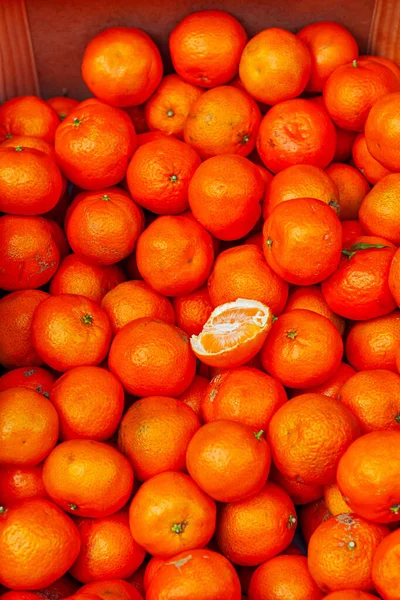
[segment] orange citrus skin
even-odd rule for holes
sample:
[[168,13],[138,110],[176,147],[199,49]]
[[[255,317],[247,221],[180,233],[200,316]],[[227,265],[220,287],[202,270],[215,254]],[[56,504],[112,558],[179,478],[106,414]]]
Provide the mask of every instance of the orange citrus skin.
[[102,600],[114,599],[119,598],[122,600],[141,600],[144,598],[137,589],[130,582],[120,579],[102,579],[102,580],[89,583],[82,587],[78,595],[96,595]]
[[173,304],[176,316],[177,325],[190,336],[199,334],[212,312],[213,308],[209,293],[208,288],[205,286],[193,292],[182,296],[174,297]]
[[323,493],[324,500],[329,511],[335,516],[342,514],[347,514],[352,512],[345,502],[341,493],[336,483],[324,486],[324,495]]
[[331,311],[324,298],[319,286],[307,286],[303,287],[299,287],[293,290],[290,295],[284,310],[287,312],[294,309],[303,309],[310,310],[328,318],[335,326],[341,335],[343,335],[345,328],[345,323],[343,319]]
[[376,596],[366,592],[362,592],[358,590],[342,590],[327,594],[324,598],[328,600],[375,600]]
[[[397,372],[396,363],[396,353],[400,343],[400,313],[396,311],[388,315],[353,324],[348,334],[346,341],[346,357],[350,364],[358,371],[362,371],[372,369],[384,369]],[[391,266],[393,270],[394,259]]]
[[62,122],[68,114],[74,110],[79,105],[79,101],[72,98],[67,97],[63,96],[54,97],[46,100],[47,104],[51,106],[57,113]]
[[399,596],[398,564],[400,549],[400,533],[398,530],[389,534],[381,543],[375,553],[372,566],[372,577],[374,585],[377,591],[385,598],[396,600]]
[[339,219],[344,220],[357,219],[360,207],[364,199],[371,189],[368,182],[361,172],[350,165],[334,162],[326,168],[326,172],[332,179],[335,183],[339,191],[339,206],[340,204]]
[[201,405],[206,393],[209,384],[209,380],[205,377],[201,375],[195,375],[195,376],[191,384],[185,392],[177,397],[179,399],[192,409],[199,418],[201,424],[203,421],[201,413]]
[[0,377],[0,391],[3,391],[13,387],[23,387],[31,389],[42,394],[47,398],[49,398],[51,390],[57,378],[53,373],[43,368],[31,365],[17,368],[9,371]]
[[2,466],[0,473],[0,505],[8,507],[27,499],[40,497],[43,498],[48,498],[47,494],[44,487],[42,477],[43,466],[41,464],[33,466],[17,465]]
[[367,234],[383,237],[397,246],[400,244],[400,210],[395,199],[400,189],[400,174],[394,173],[386,176],[380,180],[366,196],[360,207],[359,216],[360,223]]
[[389,274],[389,287],[392,294],[398,306],[400,307],[400,252],[398,249],[392,261]]
[[54,143],[55,132],[60,123],[59,118],[55,110],[43,100],[35,96],[20,96],[3,103],[0,109],[0,123],[5,128],[7,135],[18,136],[27,136],[36,137],[50,143]]
[[390,174],[390,171],[382,165],[373,157],[368,148],[365,134],[358,134],[353,144],[352,151],[352,157],[356,166],[370,183],[374,185],[380,181],[385,176]]
[[295,505],[301,505],[308,504],[317,500],[323,496],[323,486],[317,484],[307,485],[296,479],[290,479],[278,470],[272,462],[272,464],[270,475],[270,480],[277,484],[281,488],[288,493]]
[[349,365],[343,362],[341,362],[336,372],[331,377],[321,384],[313,387],[298,391],[294,394],[297,395],[304,393],[315,393],[320,394],[339,400],[340,398],[340,391],[345,382],[357,372]]
[[328,509],[323,498],[321,498],[302,507],[299,518],[299,523],[302,534],[307,544],[308,544],[312,535],[319,525],[329,519],[333,516]]
[[373,158],[390,171],[398,172],[400,169],[400,162],[399,125],[397,116],[400,99],[400,92],[394,92],[379,99],[372,108],[368,116],[365,126],[365,135],[367,147]]

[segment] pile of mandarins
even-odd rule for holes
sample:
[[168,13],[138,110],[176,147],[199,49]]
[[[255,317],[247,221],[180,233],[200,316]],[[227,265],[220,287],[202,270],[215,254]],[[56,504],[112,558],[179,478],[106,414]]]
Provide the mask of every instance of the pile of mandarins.
[[350,600],[400,600],[400,248],[400,69],[391,59],[359,55],[356,39],[342,26],[331,22],[315,23],[294,34],[279,28],[266,29],[249,40],[237,18],[219,10],[189,14],[170,34],[170,55],[176,73],[164,76],[160,52],[147,34],[137,28],[108,28],[88,43],[82,62],[82,77],[94,96],[82,102],[59,97],[46,101],[30,96],[14,98],[0,106],[0,282],[0,361],[5,370],[0,380],[0,566],[1,600],[143,600]]

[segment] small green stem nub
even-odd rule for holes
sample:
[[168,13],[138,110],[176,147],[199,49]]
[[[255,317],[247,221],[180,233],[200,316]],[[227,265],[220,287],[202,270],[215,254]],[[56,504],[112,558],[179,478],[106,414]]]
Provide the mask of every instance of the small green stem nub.
[[9,510],[3,506],[0,506],[0,515],[3,514],[4,514]]
[[103,200],[109,201],[112,199],[106,194],[105,193],[102,197]]
[[179,523],[175,523],[171,528],[171,532],[172,531],[175,533],[179,534],[183,532],[188,524],[187,522],[183,522]]
[[397,505],[393,505],[390,509],[390,511],[396,515],[398,515],[400,511],[400,504],[395,504]]
[[88,314],[82,317],[82,320],[84,324],[88,324],[91,325],[92,323],[93,318],[92,315]]
[[351,550],[354,550],[356,547],[356,543],[354,541],[350,541],[348,544],[348,548]]
[[23,151],[23,147],[19,146],[16,146],[14,150],[17,152],[21,152]]
[[178,180],[178,176],[175,174],[174,174],[170,176],[170,180],[172,183],[176,183]]
[[78,506],[77,505],[73,503],[69,503],[68,506],[70,509],[70,510],[74,511],[78,510]]
[[175,113],[174,112],[173,110],[169,109],[166,114],[167,114],[168,117],[173,117]]
[[264,430],[261,430],[256,433],[254,433],[255,438],[259,441],[260,441],[263,434],[264,434]]
[[287,337],[293,340],[296,338],[297,334],[298,333],[294,330],[289,330],[287,333]]
[[244,135],[242,139],[241,144],[243,144],[243,145],[249,142],[250,138],[251,137],[247,134],[245,135]]
[[358,66],[358,64],[357,60],[353,60],[352,62],[352,66],[355,68],[359,67]]
[[81,122],[76,116],[73,121],[73,126],[76,127],[80,126]]
[[272,247],[273,243],[272,239],[270,238],[268,238],[266,242],[266,245],[270,248]]
[[296,525],[297,521],[296,517],[290,513],[287,525],[288,529],[291,529]]
[[272,323],[276,322],[278,319],[278,317],[274,316],[272,316]]

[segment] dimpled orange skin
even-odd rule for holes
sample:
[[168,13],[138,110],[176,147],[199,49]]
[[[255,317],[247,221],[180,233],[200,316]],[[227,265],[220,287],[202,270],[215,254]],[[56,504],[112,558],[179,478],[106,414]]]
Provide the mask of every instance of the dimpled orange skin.
[[391,600],[398,600],[400,597],[400,588],[398,574],[398,563],[400,555],[400,531],[398,530],[389,534],[381,543],[375,553],[372,566],[372,577],[375,588],[380,593],[382,597]]
[[398,113],[400,102],[400,92],[395,92],[380,98],[372,108],[369,114],[365,127],[365,136],[368,149],[372,156],[376,160],[387,169],[391,171],[400,171],[400,155],[399,132]]
[[209,88],[226,84],[236,75],[241,55],[247,41],[247,35],[240,22],[227,12],[218,10],[204,10],[187,15],[172,31],[169,41],[169,47],[174,69],[185,81],[203,88]]
[[343,249],[349,248],[354,242],[358,237],[366,235],[359,221],[357,220],[350,220],[341,222],[342,232],[342,245]]
[[97,518],[108,516],[121,509],[126,503],[131,495],[134,477],[133,472],[128,460],[112,446],[104,443],[88,440],[74,439],[60,443],[50,454],[44,463],[43,480],[45,488],[51,499],[59,505],[65,511],[78,516]]
[[346,340],[346,355],[349,362],[357,371],[361,371],[371,369],[386,369],[392,371],[397,372],[396,363],[396,353],[400,343],[400,313],[395,311],[391,314],[366,321],[356,323],[351,327]]
[[277,556],[259,566],[254,573],[251,579],[248,594],[249,600],[287,600],[289,594],[292,600],[322,600],[323,594],[310,575],[307,564],[307,558],[303,556]]
[[59,420],[56,410],[42,394],[30,389],[19,387],[14,387],[0,393],[0,462],[5,464],[33,466],[42,461],[49,453],[55,445],[58,439],[59,427]]
[[349,447],[340,460],[337,473],[337,482],[346,502],[352,510],[364,518],[374,522],[383,523],[391,523],[400,521],[399,509],[400,503],[400,484],[398,476],[400,465],[399,451],[400,445],[400,432],[384,430],[366,434],[357,440]]
[[38,497],[46,498],[48,497],[43,484],[42,476],[43,466],[40,464],[35,466],[13,465],[3,465],[0,471],[0,505],[7,507],[26,499]]
[[60,259],[60,253],[53,236],[51,227],[48,221],[42,217],[5,215],[0,218],[0,288],[9,291],[31,288],[37,288],[47,283],[57,270]]
[[185,392],[177,398],[182,401],[192,409],[198,417],[201,423],[203,422],[201,412],[201,404],[206,393],[209,384],[209,380],[202,375],[195,375],[195,376],[191,384]]
[[173,135],[180,139],[183,139],[184,124],[188,115],[192,105],[201,95],[205,91],[195,85],[189,83],[177,75],[174,74],[165,76],[161,83],[151,98],[147,101],[145,109],[146,120],[151,131],[160,131],[168,135]]
[[65,573],[71,566],[78,555],[80,547],[79,533],[72,520],[53,503],[43,498],[33,498],[11,507],[0,516],[0,579],[5,586],[17,590],[22,590],[27,587],[32,590],[39,589],[50,585]]
[[231,502],[243,499],[260,491],[264,486],[267,480],[271,463],[271,454],[268,444],[262,436],[261,429],[258,433],[246,424],[225,420],[220,420],[205,424],[194,435],[188,445],[186,457],[187,468],[189,473],[196,483],[210,496],[218,502]]
[[61,263],[57,272],[51,281],[49,290],[52,295],[67,294],[81,295],[99,304],[107,293],[118,285],[126,280],[126,277],[119,265],[100,266],[91,264],[83,257],[73,254],[68,254]]
[[0,596],[3,600],[37,600],[38,596],[36,593],[32,592],[20,591],[22,592],[16,591],[8,591]]
[[309,197],[318,199],[333,207],[335,211],[339,211],[339,193],[335,182],[321,168],[311,165],[293,165],[276,174],[266,187],[265,196],[263,204],[263,216],[265,220],[268,217],[276,206],[280,203],[292,199]]
[[331,207],[318,200],[307,198],[302,198],[287,201],[279,204],[265,222],[263,230],[264,246],[264,252],[267,262],[271,268],[287,282],[297,285],[311,285],[322,281],[334,272],[339,264],[341,253],[342,232],[339,219]]
[[154,396],[137,400],[126,412],[120,424],[118,435],[118,445],[120,450],[129,460],[139,481],[145,481],[161,472],[170,471],[186,471],[186,451],[189,443],[193,436],[200,427],[199,419],[192,409],[180,400],[163,396]]
[[194,335],[198,335],[201,331],[204,325],[210,316],[213,309],[209,293],[208,288],[205,286],[189,294],[173,298],[173,306],[176,314],[177,326],[187,333],[189,336]]
[[121,181],[125,175],[129,161],[136,147],[136,134],[131,121],[127,115],[122,111],[101,103],[96,103],[77,109],[68,115],[58,127],[55,140],[55,150],[59,166],[64,175],[73,183],[80,188],[88,190],[96,190],[115,185]]
[[303,309],[310,310],[319,314],[329,319],[335,326],[341,335],[343,335],[345,328],[345,323],[343,319],[331,311],[323,296],[319,286],[308,286],[296,288],[292,291],[284,310],[287,312],[294,309]]
[[308,545],[311,536],[320,524],[324,522],[333,516],[328,510],[323,497],[302,507],[299,516],[299,523],[301,532],[305,541]]
[[286,393],[281,383],[277,380],[257,369],[244,366],[223,371],[215,376],[209,384],[201,403],[201,415],[205,422],[217,421],[223,419],[239,422],[249,426],[256,432],[262,430],[266,431],[271,418],[278,408],[287,401]]
[[128,579],[141,564],[145,557],[145,551],[135,541],[130,533],[128,511],[120,511],[110,516],[96,519],[80,518],[75,521],[80,535],[81,547],[79,555],[70,570],[71,575],[83,584],[100,580],[115,579]]
[[[368,320],[391,313],[396,308],[396,304],[390,292],[388,280],[390,267],[395,251],[393,247],[373,248],[356,251],[353,257],[343,256],[337,269],[329,278],[322,282],[321,288],[325,299],[331,309],[337,314],[348,319],[357,320]],[[376,243],[374,238],[363,237],[354,239],[353,245],[357,244],[362,238],[363,243]]]
[[329,511],[335,516],[342,514],[347,514],[352,512],[345,502],[341,493],[336,483],[330,485],[324,486],[324,492],[323,494],[324,500]]
[[257,141],[257,150],[265,166],[275,174],[284,169],[297,164],[307,164],[324,168],[332,161],[336,150],[336,134],[335,127],[324,108],[311,101],[300,99],[292,99],[278,104],[270,109],[261,122],[259,129]]
[[154,395],[177,396],[181,394],[188,388],[194,377],[196,366],[196,360],[190,346],[187,334],[178,328],[152,318],[141,318],[130,323],[118,332],[114,339],[110,349],[109,358],[109,368],[119,379],[128,393],[141,397]]
[[124,406],[124,392],[122,386],[113,374],[105,369],[94,366],[82,366],[70,370],[58,379],[51,392],[50,400],[55,407],[60,419],[60,440],[77,439],[90,439],[98,441],[104,441],[112,437],[116,430],[121,418]]
[[323,495],[323,486],[319,485],[307,485],[295,479],[290,479],[284,475],[277,469],[273,463],[272,463],[269,480],[275,483],[285,491],[296,505],[303,505],[320,499]]
[[202,491],[188,475],[172,471],[168,471],[155,476],[143,484],[132,500],[129,511],[130,529],[135,540],[148,552],[154,556],[168,558],[172,557],[181,551],[202,547],[208,543],[214,534],[216,519],[216,506],[214,501]]
[[340,590],[342,591],[333,592],[323,597],[327,600],[376,600],[376,596],[368,593],[355,590]]
[[384,177],[392,173],[382,165],[373,157],[368,148],[365,135],[360,133],[357,136],[353,144],[352,151],[352,157],[356,166],[370,183],[374,185]]
[[149,286],[159,293],[168,296],[177,296],[190,293],[204,285],[211,270],[214,258],[214,250],[211,235],[192,217],[184,215],[170,216],[160,216],[148,226],[138,239],[136,254],[137,263],[140,274]]
[[82,296],[66,294],[46,298],[44,306],[40,305],[35,312],[32,324],[32,336],[33,346],[40,356],[50,367],[62,372],[78,366],[100,364],[106,357],[111,338],[111,327],[105,313],[96,303]]
[[265,370],[287,387],[303,389],[322,384],[335,374],[340,364],[343,353],[343,343],[339,333],[335,326],[326,318],[309,310],[301,309],[294,309],[280,316],[273,325],[261,352],[261,362]]
[[284,309],[288,295],[288,285],[266,262],[262,251],[254,245],[249,244],[227,249],[218,255],[208,281],[208,287],[212,303],[215,307],[225,303],[234,301],[238,298],[245,298],[259,301],[267,305],[275,316],[279,315]]
[[389,287],[392,294],[398,306],[400,307],[400,251],[398,250],[393,258],[389,274]]
[[167,600],[172,597],[178,600],[185,600],[189,598],[193,600],[213,600],[217,598],[221,600],[240,600],[242,596],[240,582],[236,571],[227,559],[220,554],[207,549],[182,552],[162,566],[155,574],[146,593],[147,600]]
[[297,37],[306,44],[311,56],[311,74],[306,87],[306,91],[311,92],[322,92],[324,86],[330,74],[340,65],[350,62],[358,57],[358,48],[356,40],[350,32],[344,27],[337,23],[327,21],[323,22],[312,23],[303,28],[297,33]]
[[102,579],[102,580],[89,583],[82,587],[79,595],[84,594],[95,594],[99,596],[101,600],[117,599],[124,600],[143,600],[143,597],[137,589],[130,583],[121,579]]
[[327,485],[335,482],[338,463],[342,455],[350,445],[360,434],[358,422],[349,409],[335,400],[322,395],[309,393],[296,397],[281,407],[272,418],[268,430],[268,441],[270,445],[274,462],[278,469],[286,476],[291,479],[296,479],[307,485]]
[[109,27],[90,40],[86,47],[82,63],[82,77],[92,93],[102,101],[117,107],[127,107],[139,105],[146,101],[156,89],[161,80],[163,71],[162,60],[158,48],[147,33],[134,27]]
[[1,143],[0,147],[1,149],[8,148],[12,148],[21,147],[25,149],[34,149],[40,151],[44,153],[55,160],[55,152],[53,144],[49,143],[42,139],[34,137],[28,136],[22,135],[24,136],[12,136]]
[[326,168],[326,172],[334,181],[339,191],[339,203],[340,207],[339,216],[340,220],[357,219],[360,206],[371,188],[368,182],[361,172],[350,165],[339,163],[333,163]]
[[400,191],[400,173],[394,173],[386,176],[377,183],[365,198],[360,208],[359,215],[360,223],[367,234],[372,235],[381,236],[397,245],[400,245],[400,210],[396,198]]
[[32,345],[31,336],[31,326],[34,313],[39,304],[49,297],[47,293],[40,290],[28,290],[27,289],[11,293],[0,299],[0,320],[2,324],[0,331],[0,362],[5,368],[10,369],[14,367],[22,367],[30,365],[39,365],[43,362]]
[[188,198],[188,188],[190,180],[201,163],[200,157],[192,148],[173,137],[169,138],[152,141],[138,148],[129,164],[127,172],[127,183],[131,196],[140,206],[157,214],[180,214],[189,207]]
[[184,140],[189,145],[204,159],[221,154],[238,154],[244,156],[250,154],[255,147],[257,134],[261,119],[261,113],[255,101],[245,92],[232,86],[220,86],[206,92],[192,105],[184,125]]
[[245,566],[253,566],[258,565],[283,551],[292,542],[297,523],[297,519],[294,505],[288,494],[272,482],[268,482],[259,493],[240,501],[222,505],[220,509],[216,535],[218,546],[226,557],[235,564]]
[[0,109],[0,124],[4,126],[6,133],[15,136],[26,136],[37,137],[53,144],[56,130],[60,123],[57,113],[43,100],[35,96],[21,96],[9,100],[3,104]]
[[340,390],[345,382],[357,372],[349,365],[343,362],[341,362],[337,370],[332,377],[331,377],[323,383],[319,385],[299,391],[294,395],[299,395],[303,393],[315,393],[320,394],[339,400]]
[[369,522],[354,514],[344,514],[332,518],[320,525],[311,537],[308,548],[308,565],[311,575],[322,591],[329,592],[354,588],[363,591],[374,591],[374,586],[371,575],[373,556],[380,543],[389,534],[389,529],[385,526]]
[[273,105],[300,95],[306,87],[311,71],[311,56],[304,43],[291,32],[278,28],[271,28],[260,32],[249,41],[244,50],[240,61],[239,70],[240,79],[248,93],[257,100],[269,105]]
[[63,96],[58,96],[46,100],[47,104],[51,106],[57,113],[61,121],[64,120],[67,115],[74,110],[79,105],[79,101],[72,98],[67,97]]

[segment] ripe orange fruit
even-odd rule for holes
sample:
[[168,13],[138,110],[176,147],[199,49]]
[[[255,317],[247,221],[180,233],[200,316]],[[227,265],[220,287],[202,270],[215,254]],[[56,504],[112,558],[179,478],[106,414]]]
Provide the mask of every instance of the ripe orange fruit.
[[336,271],[341,257],[341,228],[339,219],[332,208],[320,201],[309,198],[301,198],[283,202],[276,207],[265,223],[263,230],[264,244],[264,252],[267,262],[271,268],[287,282],[297,285],[310,285],[320,282]]
[[333,484],[324,486],[324,499],[327,507],[330,512],[335,516],[342,514],[348,514],[352,512],[345,502],[341,493],[336,483]]
[[[182,394],[178,398],[193,410],[202,422],[201,408],[201,404],[206,393],[209,384],[209,380],[205,377],[201,375],[195,375],[194,379],[188,389]],[[1,378],[0,383],[1,385]]]
[[195,356],[191,350],[187,334],[178,328],[150,317],[138,319],[129,323],[116,334],[111,346],[109,356],[109,368],[118,378],[129,393],[141,397],[154,395],[177,396],[181,394],[188,388],[194,377],[196,366]]
[[79,105],[79,101],[65,96],[57,96],[46,100],[47,104],[51,106],[57,113],[62,122],[68,114],[74,110]]
[[343,26],[334,22],[326,21],[313,23],[303,28],[297,33],[297,37],[306,44],[311,56],[311,74],[306,87],[306,91],[313,92],[322,92],[325,84],[329,76],[339,66],[357,59],[358,55],[358,48],[356,40],[350,32]]
[[136,136],[137,148],[141,147],[145,144],[155,140],[165,139],[167,136],[166,134],[160,131],[151,131],[149,132],[141,133]]
[[152,557],[145,567],[144,582],[144,587],[146,592],[154,576],[161,566],[168,562],[168,559],[165,559],[156,557]]
[[0,515],[0,580],[6,586],[15,590],[22,590],[26,588],[37,590],[50,585],[63,575],[71,566],[78,555],[80,546],[79,533],[72,520],[53,503],[43,498],[32,498],[8,509]]
[[31,331],[33,345],[37,353],[50,367],[62,372],[78,366],[100,364],[107,355],[111,337],[111,328],[107,316],[97,304],[85,297],[67,294],[49,297],[40,304],[34,315]]
[[66,232],[70,246],[75,253],[86,258],[91,262],[98,265],[109,265],[117,263],[131,254],[142,229],[142,219],[139,209],[130,197],[128,193],[118,188],[108,188],[94,192],[87,192],[80,194],[76,197],[76,203],[70,213],[66,227]]
[[58,270],[51,281],[49,290],[52,295],[67,294],[71,294],[83,296],[99,304],[107,293],[121,283],[125,281],[126,277],[119,265],[100,266],[92,264],[84,257],[73,254],[68,254],[61,263]]
[[400,251],[397,251],[392,261],[389,274],[389,287],[392,294],[399,307],[400,305]]
[[259,566],[254,573],[251,579],[248,594],[249,600],[287,600],[289,592],[292,600],[320,600],[324,596],[311,576],[307,564],[307,558],[303,556],[277,556]]
[[124,326],[132,321],[144,317],[152,317],[173,325],[175,322],[174,310],[169,300],[149,287],[145,282],[137,280],[122,282],[107,293],[102,300],[101,305],[108,317],[110,321],[114,335]]
[[220,86],[210,90],[206,91],[191,107],[184,125],[184,140],[189,145],[204,159],[221,154],[238,154],[246,157],[255,148],[257,132],[260,124],[261,114],[256,102],[245,92],[232,86]]
[[145,557],[145,551],[133,539],[129,526],[129,519],[127,511],[121,511],[106,517],[93,519],[82,518],[75,520],[81,540],[81,547],[79,555],[70,570],[71,575],[82,583],[86,583],[110,579],[127,579],[139,568]]
[[40,138],[50,143],[54,143],[55,132],[60,123],[60,121],[56,111],[43,100],[34,96],[20,96],[7,101],[0,107],[0,123],[5,129],[7,135],[18,136],[28,136]]
[[55,240],[52,228],[49,221],[41,217],[5,215],[0,218],[0,288],[9,291],[40,287],[47,283],[57,270],[60,259],[60,252]]
[[111,445],[90,440],[76,439],[63,442],[54,448],[44,463],[43,480],[46,491],[52,500],[65,511],[78,516],[97,518],[105,517],[121,509],[126,503],[131,495],[133,483],[133,472],[129,461]]
[[27,499],[40,497],[47,498],[47,494],[44,488],[42,477],[42,473],[43,469],[42,465],[27,466],[23,465],[3,465],[0,471],[0,504],[3,508],[8,507]]
[[241,591],[240,582],[235,570],[228,560],[222,555],[207,549],[195,550],[182,552],[160,568],[154,576],[146,593],[147,600],[157,600],[164,595],[168,597],[174,594],[177,600],[183,600],[190,597],[191,600],[212,600],[216,597],[220,600],[241,600]]
[[399,130],[399,126],[397,118],[400,99],[400,92],[395,92],[380,98],[372,108],[365,124],[365,136],[368,149],[374,159],[390,171],[400,171],[400,146],[398,140]]
[[[33,149],[41,152],[54,159],[55,161],[55,152],[53,144],[50,143],[40,138],[29,136],[11,136],[0,144],[0,149],[11,148],[16,149],[14,148],[20,147],[26,149]],[[62,184],[65,184],[64,180]]]
[[4,148],[0,146],[0,210],[11,214],[22,215],[36,215],[45,213],[52,209],[60,199],[63,189],[63,183],[62,176],[53,157],[33,148],[18,146],[14,148]]
[[189,294],[177,297],[173,299],[173,305],[176,316],[177,325],[190,336],[199,334],[210,316],[213,309],[208,289],[205,286]]
[[382,165],[373,157],[368,148],[365,135],[363,134],[358,134],[353,144],[352,151],[352,157],[356,166],[370,183],[374,185],[391,172]]
[[59,427],[59,420],[56,411],[47,398],[35,391],[20,387],[14,387],[0,393],[0,462],[4,464],[32,466],[36,465],[46,457],[55,445],[58,439]]
[[333,312],[343,317],[354,320],[367,320],[390,313],[397,307],[390,292],[388,280],[390,266],[395,250],[390,244],[375,243],[375,239],[366,237],[357,238],[351,246],[342,251],[342,259],[337,270],[320,285],[326,301]]
[[242,499],[259,492],[264,486],[267,480],[271,463],[271,453],[267,443],[263,437],[263,430],[253,431],[251,427],[242,423],[225,420],[220,420],[213,422],[207,423],[196,432],[190,441],[187,449],[186,460],[188,472],[197,484],[210,496],[215,500],[221,502],[233,502]]
[[340,390],[345,382],[356,373],[355,369],[342,361],[334,375],[321,384],[302,390],[297,391],[296,395],[307,393],[313,393],[320,394],[339,400],[340,398]]
[[378,370],[362,371],[352,376],[342,387],[340,393],[340,399],[352,412],[357,418],[361,426],[361,432],[366,433],[376,430],[400,429],[400,375],[387,370],[377,369]]
[[204,284],[211,270],[214,257],[213,243],[210,234],[198,223],[193,219],[185,215],[177,216],[161,216],[151,223],[138,239],[136,255],[137,264],[139,271],[146,283],[159,293],[169,296],[176,296],[190,293]]
[[349,165],[341,163],[333,163],[327,167],[326,172],[333,180],[339,191],[339,203],[340,209],[339,216],[341,220],[357,219],[359,210],[362,203],[371,188],[368,182],[361,172]]
[[94,581],[82,587],[78,595],[87,594],[94,594],[100,597],[101,600],[143,600],[142,596],[136,588],[127,581],[120,579],[115,579],[103,580],[98,581]]
[[356,590],[342,590],[334,592],[327,594],[324,598],[327,600],[375,600],[377,596],[367,593]]
[[63,173],[69,180],[80,188],[88,190],[98,190],[115,185],[123,179],[130,159],[136,147],[136,136],[133,125],[125,113],[105,104],[98,103],[77,109],[68,115],[58,128],[55,140],[55,149],[58,163]]
[[269,105],[273,105],[300,95],[306,87],[311,71],[311,57],[304,43],[292,33],[280,28],[271,28],[262,31],[253,37],[244,48],[239,67],[240,79],[248,93],[257,100]]
[[285,313],[294,309],[306,309],[324,316],[332,322],[342,336],[346,327],[343,319],[331,311],[324,298],[319,286],[306,286],[296,288],[290,293],[288,301],[285,308]]
[[343,342],[337,329],[328,319],[310,310],[295,309],[281,315],[272,326],[271,331],[261,352],[261,361],[264,369],[286,386],[300,389],[322,384],[335,374],[340,364],[343,353]]
[[213,270],[208,280],[208,287],[211,300],[214,306],[218,306],[227,302],[232,302],[239,298],[245,298],[258,301],[268,306],[275,316],[280,314],[284,309],[288,295],[288,285],[280,276],[275,273],[265,261],[262,250],[253,245],[248,244],[224,250],[216,259]]
[[293,199],[300,198],[313,198],[318,199],[334,208],[335,212],[339,212],[339,193],[335,183],[328,174],[318,167],[311,165],[305,165],[299,164],[287,168],[279,172],[266,187],[265,197],[263,205],[263,216],[266,220],[275,207],[282,202]]
[[108,440],[116,431],[121,418],[124,406],[124,392],[122,386],[113,374],[102,368],[93,366],[83,366],[72,369],[59,378],[52,389],[50,398],[57,411],[60,421],[60,440],[79,439],[88,439],[100,441]]
[[192,104],[202,95],[203,90],[195,85],[189,83],[177,75],[173,74],[165,76],[161,83],[151,98],[147,101],[145,109],[146,121],[150,129],[156,131],[160,131],[168,135],[173,135],[183,140],[184,124],[188,115]]
[[227,12],[219,10],[204,10],[198,12],[194,12],[183,19],[173,30],[169,39],[169,48],[173,65],[176,72],[186,81],[204,88],[209,88],[226,84],[236,75],[241,55],[247,41],[247,35],[240,22]]
[[129,511],[129,519],[131,531],[134,538],[145,550],[154,556],[167,558],[175,556],[178,552],[203,547],[209,542],[214,533],[216,518],[216,507],[214,501],[205,494],[189,476],[182,473],[169,471],[155,476],[144,483],[133,498]]
[[363,131],[370,110],[380,98],[392,92],[400,90],[400,82],[389,68],[374,61],[362,60],[354,60],[338,67],[329,77],[324,87],[323,96],[326,108],[333,121],[341,128],[353,131]]
[[395,600],[399,597],[398,560],[400,549],[400,531],[398,530],[391,533],[382,540],[375,553],[372,566],[372,579],[375,587],[382,597]]
[[152,396],[135,401],[125,414],[120,424],[118,436],[118,444],[121,452],[128,458],[138,479],[144,481],[159,473],[167,471],[186,471],[186,453],[188,445],[193,436],[200,427],[199,419],[192,409],[180,400],[163,396]]
[[379,236],[383,237],[398,246],[400,243],[400,211],[397,203],[395,199],[400,189],[400,174],[389,174],[378,182],[365,198],[360,208],[359,217],[360,223],[367,234]]
[[[44,596],[40,595],[36,592],[14,591],[9,591],[1,595],[2,600],[37,600],[38,596],[44,598]],[[78,585],[75,589],[76,590],[78,589]]]
[[127,107],[139,105],[146,101],[156,89],[162,78],[163,66],[159,50],[148,34],[141,30],[133,27],[110,27],[92,38],[86,47],[82,63],[82,77],[89,89],[97,98],[114,106]]
[[22,290],[6,295],[0,299],[0,321],[2,325],[0,329],[0,362],[5,368],[22,367],[42,364],[42,360],[32,345],[31,334],[31,328],[33,316],[36,309],[50,295],[40,290]]
[[62,600],[76,593],[79,588],[79,584],[74,580],[67,574],[61,577],[51,584],[33,593],[44,599],[53,600]]
[[283,489],[290,497],[296,505],[302,505],[320,499],[323,495],[323,486],[319,485],[307,485],[296,479],[290,479],[278,470],[272,462],[272,464],[269,479]]
[[262,430],[266,431],[273,414],[287,401],[286,393],[281,383],[277,380],[257,369],[246,367],[226,370],[216,375],[209,384],[201,403],[201,415],[205,422],[219,421],[222,419],[242,423],[252,428],[256,432]]
[[296,512],[293,503],[288,494],[275,484],[269,481],[260,492],[248,498],[232,503],[222,505],[219,514],[216,537],[218,545],[225,556],[235,564],[246,566],[253,566],[258,565],[283,551],[292,542],[297,522]]
[[189,204],[195,218],[212,234],[219,239],[226,240],[235,240],[247,235],[254,227],[261,215],[261,209],[260,205],[264,190],[263,180],[257,168],[245,157],[233,155],[227,155],[215,156],[205,161],[195,172],[189,185]]
[[258,301],[238,299],[234,302],[224,304],[214,309],[199,336],[192,336],[191,345],[195,354],[203,363],[215,367],[229,368],[243,365],[250,360],[260,351],[272,324],[272,314],[268,307]]
[[383,523],[392,523],[400,520],[400,484],[398,476],[400,460],[399,458],[400,432],[383,430],[366,434],[351,444],[340,460],[337,473],[337,482],[346,502],[352,510],[362,517],[374,522]]
[[327,508],[327,507],[323,498],[301,507],[301,509],[299,521],[301,532],[307,544],[309,543],[311,536],[320,524],[333,517]]
[[359,434],[359,426],[355,417],[344,405],[331,398],[318,394],[303,394],[284,404],[272,417],[268,431],[268,441],[270,445],[274,462],[278,469],[289,479],[295,479],[307,485],[323,485],[334,483],[338,463],[342,455]]
[[366,235],[359,221],[357,220],[350,220],[341,222],[342,232],[342,247],[345,249],[351,246],[355,241],[358,237]]
[[396,372],[396,353],[400,343],[400,312],[395,312],[388,315],[365,321],[356,323],[352,326],[346,340],[346,357],[350,364],[358,371],[362,371],[372,369],[385,369]]
[[293,99],[273,106],[264,117],[260,124],[257,142],[257,150],[265,166],[273,173],[277,173],[288,167],[299,164],[306,164],[324,168],[332,161],[336,148],[336,133],[334,125],[324,108],[311,101],[302,99]]
[[355,588],[361,591],[373,591],[374,587],[371,576],[372,560],[375,552],[380,543],[389,532],[387,527],[369,522],[356,515],[350,514],[345,514],[333,517],[320,525],[311,537],[308,548],[308,565],[311,575],[319,587],[325,592]]
[[200,159],[196,152],[183,142],[172,137],[166,137],[142,145],[135,153],[128,167],[127,174],[127,182],[130,193],[135,201],[144,208],[154,213],[164,215],[178,214],[188,209],[188,188],[190,180],[201,163]]

